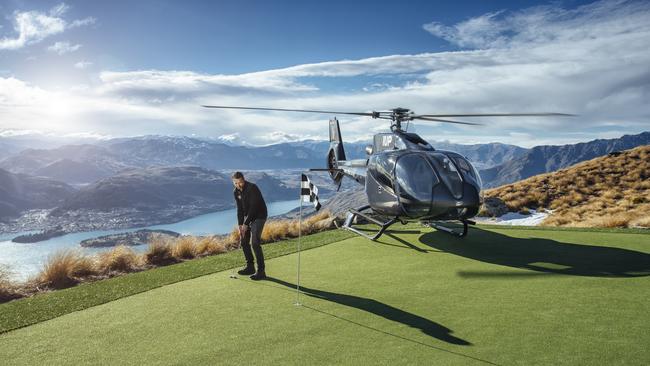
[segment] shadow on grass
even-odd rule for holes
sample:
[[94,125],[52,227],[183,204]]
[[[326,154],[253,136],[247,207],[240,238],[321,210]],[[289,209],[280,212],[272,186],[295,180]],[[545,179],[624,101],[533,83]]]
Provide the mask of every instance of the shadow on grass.
[[[547,273],[582,276],[605,277],[638,277],[650,275],[650,255],[645,253],[627,249],[597,246],[586,244],[575,244],[540,238],[517,238],[490,231],[473,227],[466,238],[457,238],[438,231],[427,233],[420,237],[420,242],[430,247],[453,254],[489,263]],[[477,272],[468,276],[458,273],[465,277],[481,277]],[[511,275],[516,278],[516,273]]]
[[[471,343],[455,336],[451,335],[452,330],[430,320],[377,301],[373,299],[313,289],[301,286],[299,291],[308,296],[329,301],[350,307],[356,308],[376,315],[420,330],[427,335],[446,342],[457,345],[471,345]],[[268,277],[267,280],[290,288],[295,289],[297,285],[276,278]]]

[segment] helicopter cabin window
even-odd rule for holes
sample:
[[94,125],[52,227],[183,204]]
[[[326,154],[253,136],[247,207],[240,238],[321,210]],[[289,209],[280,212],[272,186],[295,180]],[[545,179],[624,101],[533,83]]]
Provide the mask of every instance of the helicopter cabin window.
[[458,199],[462,198],[463,190],[463,186],[462,179],[456,166],[447,155],[440,153],[430,153],[431,160],[436,170],[454,198]]
[[402,156],[398,159],[395,167],[395,173],[396,185],[398,186],[400,203],[407,215],[415,217],[426,215],[429,213],[433,196],[433,187],[439,182],[426,158],[420,154],[410,154]]
[[376,155],[371,158],[368,168],[370,172],[377,181],[381,184],[393,190],[394,190],[392,176],[395,164],[395,159],[393,156],[381,155]]

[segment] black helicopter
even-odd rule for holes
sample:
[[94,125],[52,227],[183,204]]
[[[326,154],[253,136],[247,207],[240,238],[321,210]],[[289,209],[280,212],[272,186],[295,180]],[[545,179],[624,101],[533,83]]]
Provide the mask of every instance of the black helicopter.
[[[347,160],[344,148],[338,119],[334,118],[329,121],[329,133],[330,147],[328,152],[326,169],[310,169],[314,171],[327,171],[338,188],[346,175],[364,186],[369,205],[350,210],[342,227],[372,240],[378,239],[388,227],[397,222],[404,224],[410,221],[418,221],[426,225],[459,237],[467,236],[468,224],[476,224],[470,219],[477,214],[482,203],[482,184],[480,175],[468,159],[457,153],[450,151],[437,150],[418,135],[402,129],[402,123],[417,120],[469,125],[481,124],[446,119],[457,117],[512,117],[535,116],[572,116],[561,113],[435,114],[416,114],[408,109],[398,108],[386,111],[360,112],[343,112],[312,110],[225,106],[203,105],[208,108],[320,113],[326,114],[366,116],[391,121],[390,132],[375,134],[371,145],[366,146],[367,159]],[[369,235],[353,227],[357,215],[380,226],[379,230],[373,235]],[[463,227],[461,232],[442,225],[439,221],[460,221]],[[381,221],[377,217],[387,217],[388,221]],[[372,216],[363,212],[372,211]]]

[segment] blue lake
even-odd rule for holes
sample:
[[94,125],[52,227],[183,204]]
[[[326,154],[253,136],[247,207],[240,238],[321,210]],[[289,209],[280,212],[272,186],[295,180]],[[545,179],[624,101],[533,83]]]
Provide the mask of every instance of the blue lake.
[[[18,281],[27,279],[40,271],[50,255],[58,251],[66,249],[76,249],[87,255],[90,255],[113,249],[111,248],[83,248],[79,245],[79,241],[104,235],[134,231],[145,228],[152,229],[162,229],[174,231],[182,234],[197,235],[225,234],[230,232],[236,224],[236,209],[231,209],[202,215],[176,223],[120,230],[81,232],[67,235],[36,243],[23,244],[10,242],[12,238],[25,233],[14,233],[10,234],[0,233],[0,266],[6,267],[10,272],[13,279]],[[269,216],[281,215],[297,207],[300,203],[296,200],[271,202],[267,205]],[[147,251],[145,245],[131,247],[137,252]]]

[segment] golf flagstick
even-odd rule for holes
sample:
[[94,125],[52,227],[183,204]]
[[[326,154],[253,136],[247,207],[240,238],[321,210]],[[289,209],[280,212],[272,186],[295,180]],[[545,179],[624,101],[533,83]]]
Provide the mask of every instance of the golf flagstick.
[[301,174],[301,188],[299,192],[299,202],[300,206],[299,223],[299,233],[297,247],[298,245],[298,259],[297,278],[296,297],[296,301],[294,305],[298,306],[302,305],[300,302],[300,279],[301,257],[301,241],[302,219],[302,199],[303,201],[302,192],[302,171]]

